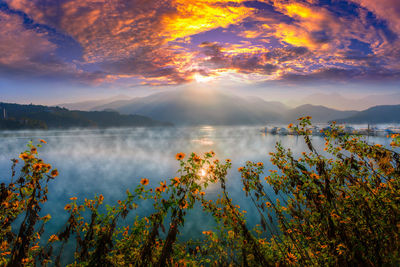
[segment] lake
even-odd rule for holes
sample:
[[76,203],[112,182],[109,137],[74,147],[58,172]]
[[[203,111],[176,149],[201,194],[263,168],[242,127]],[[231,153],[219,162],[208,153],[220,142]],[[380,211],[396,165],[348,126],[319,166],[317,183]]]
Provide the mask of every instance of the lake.
[[[260,127],[225,127],[204,126],[200,127],[140,128],[95,130],[65,130],[0,132],[0,182],[8,182],[10,177],[11,158],[17,158],[20,152],[25,151],[27,142],[31,140],[36,142],[40,139],[44,139],[48,142],[39,152],[40,157],[58,169],[60,174],[55,180],[50,182],[48,200],[42,211],[44,215],[48,213],[52,214],[52,219],[47,225],[47,237],[49,232],[55,232],[61,229],[68,216],[64,209],[64,205],[69,202],[69,197],[78,197],[78,201],[86,198],[91,198],[96,194],[104,194],[106,204],[115,204],[117,200],[125,198],[125,189],[134,189],[139,183],[141,178],[148,178],[152,187],[157,186],[160,181],[171,179],[175,176],[179,166],[174,156],[179,152],[183,152],[187,154],[191,152],[201,153],[213,150],[219,160],[232,159],[232,168],[228,175],[228,190],[234,202],[248,211],[247,218],[250,227],[260,223],[259,218],[252,205],[244,193],[237,168],[244,165],[247,160],[264,162],[266,173],[273,167],[269,160],[269,152],[272,152],[277,141],[281,142],[284,147],[290,147],[298,155],[307,149],[301,137],[291,136],[265,135],[260,132]],[[188,214],[185,226],[182,230],[181,240],[200,237],[203,230],[211,230],[214,225],[212,217],[202,212],[201,207],[198,206]],[[206,191],[208,197],[214,200],[220,191],[219,184],[210,186]],[[151,210],[151,203],[144,203],[131,215],[140,214],[148,214]],[[369,137],[370,142],[388,145],[389,139],[376,137]],[[324,141],[322,137],[314,136],[313,140],[315,147],[323,147]],[[129,218],[124,223],[129,223]]]

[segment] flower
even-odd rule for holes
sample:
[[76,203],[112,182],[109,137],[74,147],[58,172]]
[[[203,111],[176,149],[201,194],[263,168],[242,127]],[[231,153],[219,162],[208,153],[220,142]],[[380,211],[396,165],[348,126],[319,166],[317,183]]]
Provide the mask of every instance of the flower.
[[78,199],[76,198],[78,197],[71,197],[70,200],[74,200],[73,201]]
[[57,241],[59,241],[59,237],[58,236],[53,234],[54,235],[51,235],[48,241],[50,243]]
[[148,185],[149,181],[148,179],[144,178],[142,178],[140,182],[141,184],[145,186]]
[[245,167],[239,167],[238,170],[240,172],[242,172],[244,168]]
[[21,153],[19,157],[20,158],[25,161],[26,160],[33,158],[31,157],[33,156],[26,154],[28,153]]
[[164,182],[160,182],[161,188],[163,192],[164,192],[167,187],[166,182],[165,180]]
[[176,154],[176,159],[178,160],[182,160],[186,155],[185,154],[181,152],[181,153]]
[[71,209],[71,205],[70,204],[66,204],[68,205],[65,205],[64,210],[70,210]]
[[271,203],[269,202],[267,202],[265,203],[267,207],[271,207]]
[[226,159],[227,164],[228,163],[231,163],[231,159]]
[[288,126],[288,128],[292,128],[293,127],[293,123],[290,123]]
[[56,169],[51,171],[51,176],[54,177],[58,176],[59,174],[58,170]]
[[39,142],[46,144],[47,142],[45,140],[41,139],[40,138]]
[[32,147],[31,149],[31,153],[34,154],[38,153],[37,152],[37,148],[36,147]]
[[40,163],[35,163],[33,166],[34,171],[38,172],[39,171],[42,169],[43,165]]
[[180,179],[178,177],[174,177],[172,180],[172,182],[174,186],[178,186],[180,183]]
[[287,260],[289,263],[290,264],[295,264],[293,263],[297,262],[297,257],[293,254],[289,252],[288,254],[287,252]]
[[257,165],[258,167],[262,167],[263,165],[263,163],[262,162],[258,162]]
[[196,163],[200,163],[201,159],[198,155],[194,154],[193,159],[194,162]]

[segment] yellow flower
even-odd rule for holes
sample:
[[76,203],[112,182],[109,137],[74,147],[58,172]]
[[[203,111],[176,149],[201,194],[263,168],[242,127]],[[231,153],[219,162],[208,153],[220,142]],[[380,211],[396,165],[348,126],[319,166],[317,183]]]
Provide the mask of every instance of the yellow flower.
[[141,179],[140,183],[145,186],[149,183],[149,180],[145,178],[144,178],[142,179]]
[[48,241],[50,243],[57,241],[59,241],[59,237],[58,236],[53,234],[54,235],[51,235]]
[[228,163],[231,163],[231,159],[226,159],[227,164]]
[[43,165],[39,163],[37,163],[33,165],[33,167],[34,171],[38,172],[39,171],[42,169]]
[[19,157],[20,158],[25,161],[26,160],[33,158],[31,157],[33,156],[26,154],[28,153],[21,153]]
[[56,169],[51,171],[51,176],[54,177],[58,176],[59,174],[58,170]]
[[185,154],[181,152],[181,153],[176,154],[176,159],[178,160],[182,160],[185,156]]
[[178,186],[180,183],[180,179],[178,177],[174,177],[172,180],[174,186]]

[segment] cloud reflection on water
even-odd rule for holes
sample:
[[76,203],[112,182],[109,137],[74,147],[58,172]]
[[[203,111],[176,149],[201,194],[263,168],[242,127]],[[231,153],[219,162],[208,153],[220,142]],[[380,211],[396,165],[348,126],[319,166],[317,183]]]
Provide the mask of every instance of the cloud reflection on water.
[[[253,226],[260,222],[256,211],[245,197],[237,168],[245,164],[247,160],[264,162],[266,170],[274,168],[269,161],[269,152],[274,151],[274,147],[277,141],[281,141],[284,147],[290,147],[296,156],[307,149],[301,138],[296,136],[284,136],[262,135],[257,127],[206,127],[113,129],[103,130],[34,131],[8,132],[0,133],[0,182],[8,181],[10,174],[11,158],[16,158],[26,147],[27,141],[32,140],[44,139],[49,143],[38,152],[42,158],[60,171],[60,176],[49,184],[49,199],[43,210],[44,214],[49,213],[54,217],[47,226],[53,231],[58,231],[67,218],[67,213],[63,209],[70,197],[89,198],[101,193],[105,196],[105,203],[112,204],[118,200],[124,198],[126,189],[133,189],[140,181],[144,177],[150,180],[149,186],[155,187],[160,181],[171,179],[176,175],[179,165],[175,158],[176,153],[183,152],[187,155],[192,152],[201,153],[213,150],[221,161],[229,157],[232,161],[232,169],[229,173],[227,187],[234,202],[248,211],[247,216],[249,224]],[[203,230],[210,230],[213,225],[213,219],[202,212],[201,207],[197,206],[195,210],[189,212],[184,229],[182,229],[183,239],[200,237]],[[219,185],[211,185],[207,191],[208,198],[215,198],[219,192]],[[151,202],[146,202],[136,212],[145,215],[151,212]],[[321,147],[325,141],[320,137],[313,137],[316,148]],[[387,142],[383,139],[378,139],[380,143]]]

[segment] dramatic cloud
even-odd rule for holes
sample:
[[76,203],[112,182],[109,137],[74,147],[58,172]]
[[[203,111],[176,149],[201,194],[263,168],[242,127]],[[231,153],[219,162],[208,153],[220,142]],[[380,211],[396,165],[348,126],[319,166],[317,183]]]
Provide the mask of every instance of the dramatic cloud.
[[344,80],[398,80],[400,69],[400,8],[397,0],[359,0],[337,1],[264,0],[256,1],[232,0],[89,0],[85,1],[77,0],[54,1],[48,0],[0,0],[0,20],[2,24],[0,31],[0,44],[2,56],[0,60],[0,75],[28,73],[32,76],[60,78],[91,82],[112,82],[122,78],[139,80],[141,84],[163,85],[188,83],[197,80],[234,75],[248,81],[259,81],[276,80],[283,81]]

